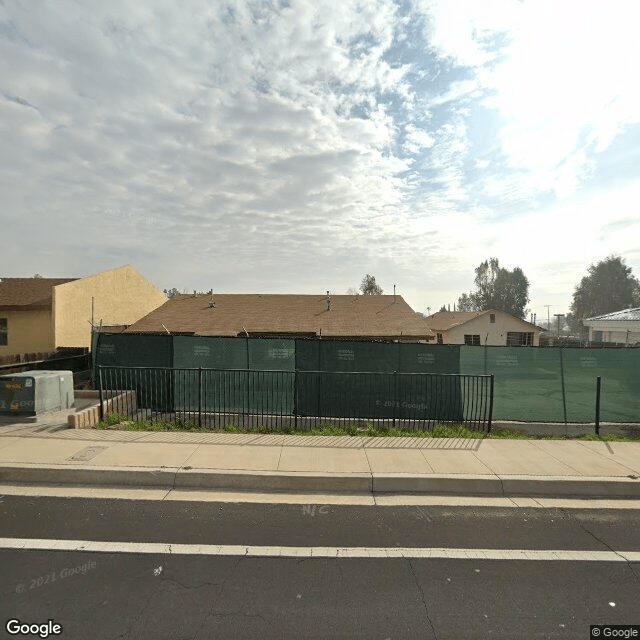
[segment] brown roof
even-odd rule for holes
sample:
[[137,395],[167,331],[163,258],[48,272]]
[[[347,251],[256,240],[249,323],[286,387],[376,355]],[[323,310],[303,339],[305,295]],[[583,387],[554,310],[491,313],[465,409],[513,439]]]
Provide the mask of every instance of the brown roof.
[[327,295],[234,294],[201,294],[197,296],[181,294],[174,297],[127,329],[127,333],[165,333],[165,328],[172,333],[192,333],[196,335],[223,336],[251,335],[313,336],[334,337],[425,338],[433,336],[427,325],[400,296],[387,295],[369,296],[330,295],[330,310],[326,310]]
[[486,312],[454,312],[444,311],[442,312],[438,312],[424,319],[432,331],[445,331],[457,325],[463,324],[481,315]]
[[55,286],[75,280],[74,278],[3,278],[0,278],[0,306],[45,306],[50,304],[52,299],[52,290]]
[[529,324],[537,329],[538,327],[522,319],[499,310],[491,309],[485,311],[463,312],[452,312],[448,311],[438,312],[424,319],[431,331],[446,331],[456,326],[464,324],[477,317],[490,313],[501,313],[526,324]]

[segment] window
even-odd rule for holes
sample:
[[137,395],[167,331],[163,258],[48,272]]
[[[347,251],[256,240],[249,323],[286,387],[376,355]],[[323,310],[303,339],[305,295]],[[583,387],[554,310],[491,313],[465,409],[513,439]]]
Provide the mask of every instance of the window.
[[480,346],[481,344],[480,339],[480,335],[475,335],[465,334],[464,337],[465,345],[473,345]]
[[442,333],[437,333],[437,343],[439,344],[443,344],[443,337]]
[[507,346],[533,346],[533,332],[507,332]]
[[0,318],[0,346],[6,346],[8,343],[8,318]]
[[493,314],[490,314],[490,323],[495,323],[495,314],[491,313]]

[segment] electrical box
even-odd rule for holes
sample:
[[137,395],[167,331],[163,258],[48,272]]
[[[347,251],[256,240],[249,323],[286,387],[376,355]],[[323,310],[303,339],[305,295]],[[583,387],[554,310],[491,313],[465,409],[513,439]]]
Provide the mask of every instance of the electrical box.
[[73,375],[71,371],[47,371],[33,370],[25,372],[0,376],[0,415],[31,416],[72,409],[74,405]]

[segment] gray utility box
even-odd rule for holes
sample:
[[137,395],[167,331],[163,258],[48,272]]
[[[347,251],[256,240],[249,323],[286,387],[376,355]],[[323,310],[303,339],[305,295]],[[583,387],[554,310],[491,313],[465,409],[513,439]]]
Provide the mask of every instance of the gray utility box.
[[25,372],[0,376],[0,415],[32,416],[74,408],[73,375],[71,371],[47,371],[33,370]]

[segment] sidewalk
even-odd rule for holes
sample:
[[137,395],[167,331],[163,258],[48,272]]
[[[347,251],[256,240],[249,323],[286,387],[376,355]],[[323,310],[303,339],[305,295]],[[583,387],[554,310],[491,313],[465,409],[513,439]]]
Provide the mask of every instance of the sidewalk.
[[28,483],[233,490],[263,492],[423,493],[427,494],[604,498],[640,498],[640,443],[580,441],[340,437],[164,432],[114,431],[65,428],[64,423],[42,425],[22,424],[0,425],[0,483]]

